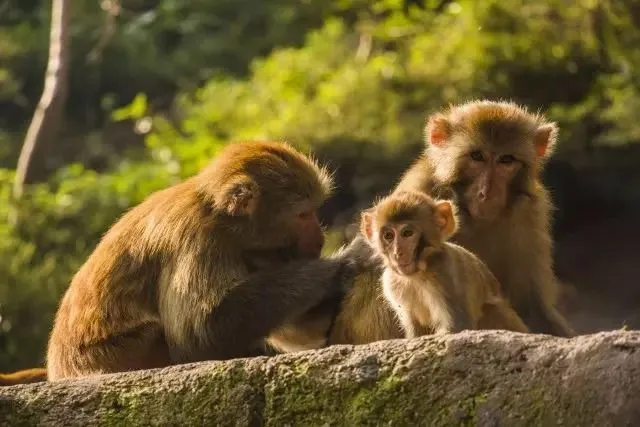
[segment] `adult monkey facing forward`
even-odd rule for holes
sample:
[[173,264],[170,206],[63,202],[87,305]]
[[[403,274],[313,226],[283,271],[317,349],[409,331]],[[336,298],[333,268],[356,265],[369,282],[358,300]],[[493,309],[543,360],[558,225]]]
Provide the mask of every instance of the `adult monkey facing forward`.
[[559,286],[553,270],[552,239],[550,232],[551,200],[540,179],[540,173],[544,162],[552,152],[557,138],[558,127],[539,114],[533,114],[513,103],[482,100],[451,107],[430,117],[426,126],[426,150],[402,178],[395,191],[416,190],[425,192],[437,198],[453,198],[459,207],[461,223],[459,231],[451,240],[474,253],[485,262],[502,285],[504,293],[532,332],[568,337],[576,334],[555,307],[558,296]]
[[139,369],[145,369],[195,361],[241,357],[255,355],[269,333],[342,289],[353,270],[351,262],[341,259],[317,260],[324,242],[316,211],[330,192],[331,182],[329,175],[308,158],[285,144],[264,142],[230,144],[199,174],[177,185],[155,193],[127,213],[108,231],[73,279],[61,302],[50,338],[47,357],[48,380]]

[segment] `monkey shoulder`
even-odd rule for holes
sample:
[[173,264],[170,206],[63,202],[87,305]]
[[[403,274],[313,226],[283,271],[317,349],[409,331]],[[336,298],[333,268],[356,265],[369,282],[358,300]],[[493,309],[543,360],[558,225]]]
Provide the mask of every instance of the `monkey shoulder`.
[[421,191],[431,194],[435,184],[434,171],[435,169],[430,160],[425,155],[421,155],[405,173],[400,181],[394,190],[394,194],[401,191]]
[[446,258],[452,263],[464,263],[473,260],[473,262],[480,261],[479,257],[472,251],[458,243],[449,242],[445,242],[444,245],[445,250],[444,251]]
[[466,276],[463,280],[468,283],[477,283],[475,292],[481,292],[490,295],[496,296],[501,294],[501,286],[498,280],[489,267],[480,257],[473,252],[459,245],[452,244],[457,254],[458,268]]

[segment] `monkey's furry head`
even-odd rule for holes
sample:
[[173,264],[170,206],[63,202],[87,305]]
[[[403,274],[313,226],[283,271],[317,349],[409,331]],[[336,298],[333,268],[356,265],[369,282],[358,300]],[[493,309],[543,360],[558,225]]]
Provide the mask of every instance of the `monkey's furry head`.
[[[436,163],[436,176],[442,180],[454,175],[458,165],[457,158],[465,155],[475,146],[483,146],[491,150],[508,151],[529,164],[535,174],[538,170],[537,166],[546,160],[553,152],[557,140],[558,128],[556,124],[547,120],[541,113],[532,113],[525,107],[509,101],[475,100],[463,104],[451,105],[447,108],[430,116],[425,127],[425,138],[427,145],[427,155]],[[458,155],[450,155],[453,151]]]
[[269,209],[278,208],[272,204],[277,203],[284,209],[293,204],[306,201],[317,207],[330,195],[333,189],[333,179],[331,173],[324,167],[319,166],[314,159],[305,155],[284,142],[258,141],[244,141],[230,144],[221,151],[213,162],[196,177],[204,194],[213,195],[214,206],[226,210],[230,196],[251,192],[254,200],[259,197],[262,205],[269,205]]
[[384,224],[410,222],[416,223],[430,238],[435,245],[450,238],[458,229],[457,207],[450,200],[436,200],[427,194],[419,191],[402,191],[393,193],[381,199],[373,208],[363,214],[369,217],[373,224],[374,229],[381,228]]

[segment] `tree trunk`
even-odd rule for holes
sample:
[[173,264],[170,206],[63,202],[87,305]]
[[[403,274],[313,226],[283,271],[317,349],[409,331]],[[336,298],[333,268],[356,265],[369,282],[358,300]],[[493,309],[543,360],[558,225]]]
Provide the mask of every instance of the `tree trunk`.
[[70,2],[66,0],[52,0],[49,58],[46,71],[43,93],[35,112],[27,132],[17,165],[13,191],[14,197],[17,199],[21,197],[24,187],[30,180],[30,166],[36,150],[48,145],[49,142],[55,138],[63,115],[68,89],[69,57],[69,31],[68,26],[70,19]]

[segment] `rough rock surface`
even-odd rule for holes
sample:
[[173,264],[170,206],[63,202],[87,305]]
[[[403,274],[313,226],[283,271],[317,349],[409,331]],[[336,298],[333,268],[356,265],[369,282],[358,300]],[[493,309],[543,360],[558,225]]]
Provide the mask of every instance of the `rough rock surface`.
[[426,426],[478,425],[485,426],[555,425],[578,426],[640,426],[640,331],[616,331],[566,339],[501,332],[477,331],[444,336],[381,342],[365,346],[336,346],[322,350],[266,358],[242,359],[225,362],[209,362],[75,380],[0,388],[0,425],[91,426],[105,425],[284,426],[350,426],[371,425]]

